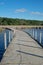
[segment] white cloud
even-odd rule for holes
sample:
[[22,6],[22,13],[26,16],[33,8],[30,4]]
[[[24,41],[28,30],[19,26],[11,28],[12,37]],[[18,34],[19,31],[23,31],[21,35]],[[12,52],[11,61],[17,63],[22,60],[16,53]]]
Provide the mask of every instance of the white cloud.
[[4,2],[0,2],[0,5],[4,5]]
[[31,14],[38,15],[43,15],[43,13],[39,12],[31,12]]
[[22,12],[26,12],[27,10],[23,8],[19,9],[18,9],[14,12],[18,13]]

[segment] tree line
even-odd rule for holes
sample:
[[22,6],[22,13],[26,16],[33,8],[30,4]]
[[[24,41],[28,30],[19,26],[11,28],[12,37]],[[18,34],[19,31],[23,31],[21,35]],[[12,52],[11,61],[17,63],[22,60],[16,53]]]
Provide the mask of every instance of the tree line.
[[4,18],[0,17],[0,25],[43,25],[43,21],[35,20],[31,20],[19,19],[15,18],[17,19],[10,18],[6,18],[2,17]]

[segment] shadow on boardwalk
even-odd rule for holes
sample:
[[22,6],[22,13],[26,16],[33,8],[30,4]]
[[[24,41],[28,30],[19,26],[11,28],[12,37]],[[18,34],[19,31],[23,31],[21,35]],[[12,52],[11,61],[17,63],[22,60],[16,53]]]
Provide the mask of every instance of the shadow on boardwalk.
[[34,56],[41,58],[43,58],[43,56],[38,55],[30,53],[24,52],[25,51],[16,50],[17,52],[29,55]]
[[27,45],[17,43],[17,45],[22,45],[23,46],[35,48],[42,49],[41,47],[38,47]]

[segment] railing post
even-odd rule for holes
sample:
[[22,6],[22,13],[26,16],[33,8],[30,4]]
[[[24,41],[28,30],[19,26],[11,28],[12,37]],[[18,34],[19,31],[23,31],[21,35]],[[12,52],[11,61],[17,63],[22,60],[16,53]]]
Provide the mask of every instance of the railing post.
[[37,41],[37,30],[36,32],[35,36],[36,34],[35,38]]
[[9,44],[10,42],[10,30],[9,32]]
[[40,31],[40,44],[41,42],[42,33]]
[[12,36],[15,36],[15,28],[14,31],[14,35]]
[[33,39],[34,37],[34,28],[33,30]]
[[4,40],[5,50],[7,48],[7,44],[6,33],[4,33]]
[[15,28],[14,30],[14,35],[15,33]]

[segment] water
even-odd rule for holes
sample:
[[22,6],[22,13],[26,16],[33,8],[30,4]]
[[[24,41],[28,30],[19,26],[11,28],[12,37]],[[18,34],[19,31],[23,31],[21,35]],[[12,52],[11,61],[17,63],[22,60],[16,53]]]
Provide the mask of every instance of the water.
[[31,28],[33,29],[23,29],[23,31],[25,31],[27,33],[34,39],[43,47],[43,29],[35,29]]
[[0,34],[0,62],[2,59],[3,55],[5,51],[4,39],[4,34],[6,31],[6,37],[7,41],[6,42],[8,48],[9,42],[9,30],[10,32],[10,41],[11,41],[13,37],[12,33],[14,33],[10,30],[7,29],[5,30],[1,33]]

